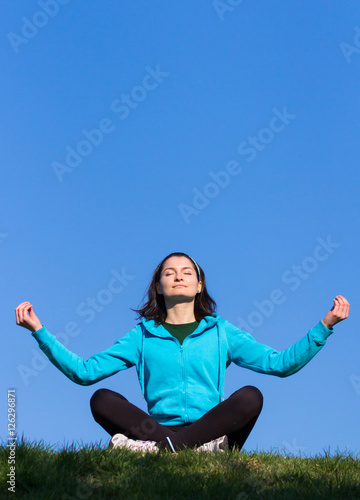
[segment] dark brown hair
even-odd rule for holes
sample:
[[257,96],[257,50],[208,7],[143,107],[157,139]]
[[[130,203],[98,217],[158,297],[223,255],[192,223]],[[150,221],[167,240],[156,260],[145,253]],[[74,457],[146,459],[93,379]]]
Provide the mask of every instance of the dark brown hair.
[[[137,319],[144,317],[147,319],[154,319],[157,326],[165,321],[167,314],[165,302],[163,295],[158,293],[156,289],[156,284],[159,280],[165,261],[172,256],[184,256],[190,259],[193,264],[195,272],[198,275],[196,267],[192,258],[187,254],[180,252],[173,252],[165,257],[157,267],[154,272],[147,291],[144,295],[143,301],[147,293],[148,297],[148,300],[141,309],[130,309],[139,314],[138,315]],[[197,280],[202,282],[202,290],[195,296],[194,307],[194,313],[196,321],[200,322],[205,316],[211,316],[216,309],[216,303],[207,292],[204,272],[199,264],[197,264],[200,271],[200,279]]]

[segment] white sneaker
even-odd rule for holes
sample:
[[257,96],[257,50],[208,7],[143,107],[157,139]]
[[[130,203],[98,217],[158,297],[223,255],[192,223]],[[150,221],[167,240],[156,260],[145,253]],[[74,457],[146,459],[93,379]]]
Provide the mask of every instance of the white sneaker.
[[111,438],[109,446],[111,448],[123,447],[128,440],[129,438],[126,436],[122,434],[118,433],[119,434],[116,434]]
[[145,441],[128,439],[125,444],[125,447],[137,451],[142,450],[144,455],[145,452],[155,452],[159,451],[159,449],[156,441]]
[[227,435],[223,436],[202,445],[194,450],[197,452],[201,451],[212,452],[225,452],[225,450],[228,450],[228,441]]
[[122,434],[117,434],[112,437],[110,443],[113,448],[125,447],[136,451],[140,450],[144,452],[154,452],[159,450],[156,441],[149,441],[133,440]]

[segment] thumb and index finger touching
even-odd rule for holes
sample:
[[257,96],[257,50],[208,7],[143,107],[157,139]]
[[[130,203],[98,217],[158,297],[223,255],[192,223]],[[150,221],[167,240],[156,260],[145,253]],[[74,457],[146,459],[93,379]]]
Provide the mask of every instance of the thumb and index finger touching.
[[34,332],[39,326],[40,321],[34,313],[32,304],[28,301],[26,301],[21,303],[15,308],[16,322],[19,326],[22,326]]
[[350,307],[350,305],[346,298],[340,295],[338,295],[333,299],[334,305],[333,303],[333,308],[338,308],[342,310],[343,311],[347,310],[348,311]]

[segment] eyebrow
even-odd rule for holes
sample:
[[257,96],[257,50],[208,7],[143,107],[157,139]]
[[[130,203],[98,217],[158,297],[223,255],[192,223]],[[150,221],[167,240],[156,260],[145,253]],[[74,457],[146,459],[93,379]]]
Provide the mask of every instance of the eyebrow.
[[[192,267],[186,266],[180,269],[190,269],[194,271],[195,271]],[[174,269],[175,271],[175,268],[173,267],[168,267],[170,268],[166,268],[161,272],[165,272],[163,271],[170,269]]]

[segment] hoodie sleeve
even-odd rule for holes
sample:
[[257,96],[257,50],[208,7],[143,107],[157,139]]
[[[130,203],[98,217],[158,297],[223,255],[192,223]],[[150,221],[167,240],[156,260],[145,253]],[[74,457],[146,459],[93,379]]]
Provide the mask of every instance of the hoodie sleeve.
[[136,326],[106,350],[92,356],[86,360],[73,353],[57,340],[55,336],[48,331],[44,325],[39,329],[31,334],[37,340],[40,348],[54,365],[71,380],[76,383],[82,385],[90,385],[113,375],[121,370],[124,370],[137,364],[139,359],[138,336],[138,331]]
[[269,346],[259,343],[248,333],[227,322],[226,329],[229,345],[229,355],[231,360],[239,366],[247,368],[257,372],[274,375],[281,377],[286,377],[295,373],[307,364],[322,348],[325,344],[328,337],[333,333],[333,329],[328,329],[321,320],[317,325],[309,330],[307,334],[293,345],[286,349],[281,351],[277,351]]

